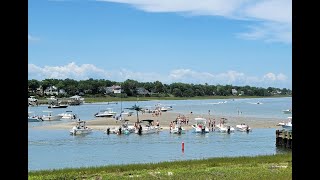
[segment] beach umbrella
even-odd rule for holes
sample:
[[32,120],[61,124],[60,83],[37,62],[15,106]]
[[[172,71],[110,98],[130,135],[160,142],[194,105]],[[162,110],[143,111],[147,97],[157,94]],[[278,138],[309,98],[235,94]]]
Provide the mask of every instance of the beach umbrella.
[[135,104],[135,105],[129,108],[125,108],[125,109],[134,110],[136,111],[137,117],[137,122],[139,122],[139,119],[138,112],[142,110],[142,109],[144,109],[139,106]]

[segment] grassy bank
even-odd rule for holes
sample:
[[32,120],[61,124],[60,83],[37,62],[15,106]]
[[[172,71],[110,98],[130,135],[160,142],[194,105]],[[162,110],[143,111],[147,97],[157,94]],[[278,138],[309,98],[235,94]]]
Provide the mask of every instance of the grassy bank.
[[31,180],[58,179],[140,179],[209,179],[257,179],[261,180],[266,179],[279,179],[283,180],[288,179],[292,179],[292,153],[287,153],[285,154],[270,155],[249,157],[235,157],[213,158],[201,160],[195,160],[181,161],[144,164],[118,165],[98,167],[67,169],[39,171],[30,171],[27,178]]

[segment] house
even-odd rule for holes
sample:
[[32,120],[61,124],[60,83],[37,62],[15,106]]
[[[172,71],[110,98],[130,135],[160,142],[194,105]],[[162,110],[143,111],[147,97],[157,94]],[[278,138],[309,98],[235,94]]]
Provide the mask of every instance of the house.
[[44,90],[44,94],[47,95],[58,95],[59,94],[58,89],[58,88],[54,86],[50,86]]
[[142,87],[140,87],[136,88],[136,90],[137,94],[142,95],[146,96],[144,95],[150,95],[151,93],[149,91]]
[[231,92],[232,90],[232,95],[237,95],[237,93],[238,93],[236,89],[232,89]]
[[118,93],[122,92],[121,86],[115,85],[112,86],[103,88],[105,89],[105,94]]

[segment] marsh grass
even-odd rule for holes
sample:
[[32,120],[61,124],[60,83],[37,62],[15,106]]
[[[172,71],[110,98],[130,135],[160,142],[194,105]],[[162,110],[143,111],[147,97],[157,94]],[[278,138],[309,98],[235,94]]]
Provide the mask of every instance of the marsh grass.
[[199,160],[192,160],[142,164],[114,165],[97,167],[77,168],[68,168],[56,170],[30,171],[28,174],[28,179],[32,180],[61,179],[129,179],[206,179],[238,179],[242,180],[249,179],[257,179],[261,180],[268,179],[292,179],[292,153],[286,153],[284,154],[252,156],[212,158]]

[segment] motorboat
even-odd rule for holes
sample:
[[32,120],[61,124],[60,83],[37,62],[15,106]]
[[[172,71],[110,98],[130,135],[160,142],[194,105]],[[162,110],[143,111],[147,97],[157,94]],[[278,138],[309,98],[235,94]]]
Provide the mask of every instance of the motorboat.
[[57,114],[62,116],[62,119],[71,119],[72,120],[77,119],[77,115],[70,112],[73,112],[71,111],[67,111],[64,113]]
[[111,109],[113,108],[108,108],[104,110],[101,110],[93,116],[97,117],[114,117],[117,113],[116,112]]
[[138,134],[150,134],[159,132],[159,128],[153,125],[154,120],[150,119],[147,119],[140,121],[138,126],[135,130],[135,133]]
[[285,114],[292,114],[292,109],[287,109],[285,110],[281,111]]
[[192,125],[193,128],[195,133],[209,133],[209,128],[207,126],[207,119],[203,118],[201,118],[197,117],[199,118],[194,118],[194,119],[196,123]]
[[237,131],[246,132],[250,132],[253,130],[246,124],[243,123],[239,125],[236,125],[236,129]]
[[85,99],[80,96],[76,95],[75,96],[69,97],[68,104],[72,106],[76,105],[80,105],[84,103],[85,101],[83,100]]
[[85,124],[86,122],[84,121],[80,121],[80,119],[75,123],[77,123],[76,126],[75,126],[70,130],[70,134],[73,135],[86,134],[91,133],[93,129],[86,126]]
[[185,134],[185,128],[180,125],[179,125],[177,126],[176,126],[172,128],[170,128],[170,133],[175,134]]
[[46,112],[49,114],[46,115],[44,115],[40,118],[44,121],[60,121],[62,117],[62,115],[54,115],[53,116],[52,111],[44,111],[42,112]]
[[231,133],[235,131],[235,128],[229,125],[222,124],[218,124],[217,126],[216,124],[216,128],[218,132],[227,133]]
[[34,113],[32,112],[28,112],[28,122],[39,122],[44,121],[38,116],[34,115]]
[[288,117],[288,121],[283,124],[282,127],[284,130],[292,131],[292,117]]
[[108,128],[105,132],[107,133],[118,134],[120,135],[121,134],[127,134],[134,133],[135,131],[135,126],[131,124],[128,123],[129,120],[119,120],[123,123],[118,127],[115,127],[108,130]]
[[69,106],[66,104],[51,104],[47,107],[50,108],[66,108]]

